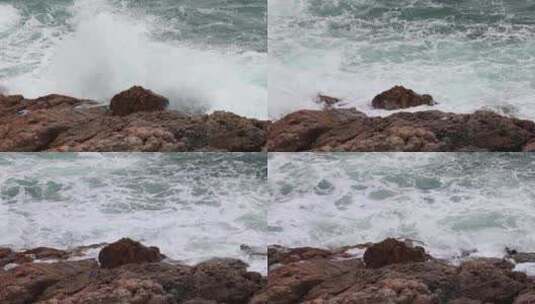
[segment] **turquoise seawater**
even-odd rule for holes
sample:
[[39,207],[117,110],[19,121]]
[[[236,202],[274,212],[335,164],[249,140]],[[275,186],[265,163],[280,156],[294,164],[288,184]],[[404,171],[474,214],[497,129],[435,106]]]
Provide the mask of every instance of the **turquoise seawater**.
[[59,93],[94,99],[107,103],[111,96],[135,84],[143,85],[169,97],[173,106],[178,109],[229,110],[246,116],[265,117],[267,105],[267,80],[266,71],[267,49],[267,0],[196,0],[158,0],[150,1],[128,0],[53,0],[49,1],[27,0],[0,0],[0,91],[34,97],[49,93]]

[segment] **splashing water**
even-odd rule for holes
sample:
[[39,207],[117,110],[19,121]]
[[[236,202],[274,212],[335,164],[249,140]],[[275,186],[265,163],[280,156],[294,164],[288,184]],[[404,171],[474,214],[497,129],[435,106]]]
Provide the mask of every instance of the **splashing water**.
[[[535,120],[535,5],[529,0],[500,0],[496,1],[474,0],[460,1],[414,0],[393,1],[387,0],[310,0],[292,1],[273,0],[269,2],[269,41],[270,57],[269,68],[270,90],[269,115],[275,119],[296,109],[317,107],[312,101],[317,92],[342,98],[347,107],[353,106],[371,115],[386,115],[392,112],[372,109],[370,104],[374,96],[396,85],[404,85],[420,93],[430,93],[439,103],[434,109],[455,112],[471,112],[483,108]],[[428,109],[424,106],[413,109],[417,111]]]
[[168,97],[174,109],[203,111],[226,110],[250,117],[265,118],[267,102],[266,58],[267,54],[265,25],[266,1],[230,1],[223,3],[216,1],[165,0],[149,1],[80,0],[30,1],[5,1],[0,1],[0,55],[0,85],[9,93],[35,97],[50,93],[58,93],[99,100],[105,104],[115,94],[134,85],[142,85]]

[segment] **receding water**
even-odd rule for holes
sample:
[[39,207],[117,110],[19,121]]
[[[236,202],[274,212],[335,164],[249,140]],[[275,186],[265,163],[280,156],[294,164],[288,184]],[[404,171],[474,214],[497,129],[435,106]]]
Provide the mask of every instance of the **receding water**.
[[267,230],[266,207],[268,201],[266,155],[258,153],[214,153],[148,154],[125,153],[103,154],[92,153],[82,154],[13,154],[0,154],[0,246],[5,245],[17,248],[31,248],[39,246],[66,248],[112,241],[125,237],[137,239],[148,245],[157,246],[169,257],[189,263],[194,263],[214,257],[231,257],[240,258],[250,263],[252,269],[265,271],[265,257],[249,254],[239,249],[242,244],[256,248],[265,248],[265,234]]
[[292,246],[338,246],[380,241],[388,237],[407,238],[423,242],[429,251],[437,257],[454,260],[466,253],[475,251],[476,256],[504,257],[506,246],[522,251],[535,252],[535,157],[530,154],[470,153],[366,153],[316,154],[306,153],[294,154],[276,153],[269,156],[269,184],[274,199],[268,210],[268,221],[270,228],[270,242]]
[[[535,27],[535,4],[529,0],[400,0],[303,0],[297,1],[269,0],[270,95],[269,115],[276,118],[295,109],[316,107],[311,101],[318,92],[342,98],[347,106],[356,106],[359,110],[375,115],[387,115],[385,111],[372,110],[370,103],[374,96],[395,85],[401,84],[422,93],[430,93],[440,103],[436,109],[455,112],[470,112],[483,108],[535,120]],[[424,110],[425,106],[414,110]]]

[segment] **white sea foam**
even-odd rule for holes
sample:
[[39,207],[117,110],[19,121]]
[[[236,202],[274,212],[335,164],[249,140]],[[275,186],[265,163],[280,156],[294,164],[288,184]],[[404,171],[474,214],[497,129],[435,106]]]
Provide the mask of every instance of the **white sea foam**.
[[[12,77],[6,77],[3,84],[12,93],[21,93],[30,98],[53,92],[94,99],[107,103],[113,95],[133,85],[142,85],[168,97],[172,108],[212,111],[217,110],[228,110],[244,116],[263,118],[267,117],[266,54],[262,53],[210,46],[209,41],[204,46],[192,45],[188,41],[160,40],[154,38],[153,31],[165,25],[151,16],[142,15],[139,11],[131,11],[123,7],[116,7],[104,0],[94,1],[76,0],[70,10],[72,16],[64,28],[56,29],[31,19],[16,33],[12,33],[11,39],[40,34],[42,39],[22,44],[10,44],[13,55],[22,48],[31,49],[29,56],[14,59],[25,61],[27,72],[14,71]],[[20,66],[12,62],[11,67]],[[37,22],[37,26],[30,25]]]
[[405,238],[421,241],[432,255],[454,261],[468,252],[473,252],[472,256],[504,257],[506,247],[526,252],[535,252],[535,238],[531,232],[535,229],[535,172],[533,168],[535,158],[528,155],[431,153],[427,154],[361,154],[355,153],[333,154],[288,154],[278,153],[271,156],[269,162],[269,184],[275,199],[268,212],[268,221],[271,228],[270,242],[290,246],[311,246],[332,247],[380,241],[388,237]]
[[[396,85],[403,85],[423,94],[428,93],[434,96],[438,104],[434,109],[462,113],[487,108],[524,118],[535,119],[535,79],[532,72],[535,68],[535,26],[527,22],[519,22],[521,18],[495,3],[478,3],[484,13],[471,11],[471,7],[456,6],[459,11],[448,11],[449,16],[443,12],[445,6],[433,1],[405,1],[402,8],[389,8],[385,1],[326,1],[305,0],[286,6],[284,1],[270,1],[269,22],[270,58],[269,75],[270,85],[269,116],[277,119],[283,115],[301,108],[318,108],[313,102],[315,95],[321,93],[342,98],[345,107],[355,107],[370,115],[388,115],[392,112],[371,109],[371,101],[377,94]],[[444,17],[416,17],[434,9]],[[410,110],[415,111],[430,109],[424,106]],[[411,9],[415,10],[402,15],[401,11]],[[500,19],[486,23],[480,20]],[[471,15],[486,14],[476,18]],[[466,22],[466,17],[475,19]]]
[[11,5],[7,4],[0,4],[0,34],[11,28],[16,25],[16,24],[20,19],[20,15],[17,9]]
[[265,248],[264,232],[266,228],[265,204],[267,200],[267,190],[265,186],[265,160],[263,155],[184,154],[180,155],[119,153],[115,154],[91,154],[69,154],[25,155],[9,154],[0,156],[0,223],[8,223],[0,226],[0,244],[18,248],[31,248],[39,246],[66,248],[114,241],[124,237],[130,237],[152,246],[158,246],[164,254],[173,259],[192,264],[215,257],[230,257],[239,258],[249,263],[252,269],[266,272],[265,257],[251,256],[239,249],[242,244],[254,247]]

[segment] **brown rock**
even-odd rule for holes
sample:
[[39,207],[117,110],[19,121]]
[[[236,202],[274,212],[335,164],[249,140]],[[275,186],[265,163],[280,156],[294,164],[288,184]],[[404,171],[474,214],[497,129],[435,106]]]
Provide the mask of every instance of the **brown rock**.
[[424,262],[429,258],[422,247],[409,247],[406,243],[398,241],[394,239],[386,239],[385,241],[375,244],[367,249],[364,255],[364,261],[367,267],[374,268],[379,268],[390,264]]
[[517,297],[513,303],[514,304],[534,304],[535,302],[535,292],[531,291],[523,294]]
[[77,261],[73,262],[62,262],[49,264],[47,263],[38,264],[32,263],[24,264],[14,269],[4,273],[0,273],[0,303],[13,304],[36,303],[41,295],[46,289],[64,279],[83,272],[97,269],[98,265],[95,261]]
[[503,116],[487,111],[478,111],[472,114],[456,114],[437,111],[426,111],[411,113],[403,112],[384,117],[368,117],[352,108],[320,111],[307,110],[295,112],[273,123],[269,129],[267,146],[269,151],[274,152],[323,151],[341,151],[364,152],[387,151],[421,152],[442,151],[460,152],[471,151],[503,151],[518,152],[526,148],[528,143],[535,140],[535,123]]
[[111,115],[107,109],[96,102],[58,95],[50,95],[31,100],[18,96],[0,96],[0,151],[23,151],[27,152],[44,151],[76,152],[81,151],[104,152],[136,151],[143,152],[223,151],[238,152],[262,151],[265,147],[268,122],[245,118],[227,112],[217,112],[209,115],[189,114],[173,111],[136,112],[125,116]]
[[464,297],[480,301],[484,303],[491,303],[502,304],[511,303],[522,290],[526,288],[527,278],[525,274],[512,272],[513,265],[505,261],[497,259],[480,259],[463,263],[460,267],[460,272],[458,276],[460,290],[459,293]]
[[522,150],[522,152],[535,152],[535,140],[532,140],[530,141],[524,145],[524,146]]
[[164,111],[169,104],[168,99],[160,95],[154,93],[139,86],[135,86],[114,96],[111,101],[110,106],[113,115],[124,116],[137,112]]
[[[513,265],[505,260],[484,258],[476,259],[463,263],[460,267],[454,266],[432,258],[426,258],[423,262],[420,254],[416,253],[417,261],[392,264],[377,268],[364,267],[360,259],[341,259],[335,254],[344,249],[331,250],[332,254],[325,257],[319,256],[285,264],[281,263],[270,271],[267,286],[254,297],[251,303],[278,303],[282,304],[299,303],[311,304],[326,303],[339,303],[350,304],[357,303],[376,304],[407,303],[436,304],[443,303],[468,304],[513,303],[513,301],[529,301],[531,297],[530,292],[533,282],[522,273],[512,271]],[[387,240],[374,246],[395,248],[403,244]],[[403,252],[415,248],[406,247]],[[283,252],[291,252],[292,248],[288,248]],[[384,246],[390,242],[393,246]]]
[[145,247],[141,243],[125,238],[113,243],[112,243],[104,247],[100,252],[98,257],[101,267],[106,268],[114,268],[122,265],[134,263],[136,264],[158,262],[164,258],[160,253],[158,247]]
[[64,259],[68,258],[69,254],[69,253],[65,251],[52,248],[44,247],[39,247],[33,249],[24,251],[23,254],[29,255],[33,255],[36,259]]
[[19,252],[15,252],[12,250],[8,248],[0,248],[0,269],[9,264],[19,264],[30,263],[34,260],[32,257]]
[[294,262],[316,258],[326,258],[334,254],[331,251],[323,249],[313,248],[309,247],[293,248],[288,248],[280,246],[270,246],[268,249],[268,265],[282,264],[286,264]]
[[[0,304],[15,304],[37,303],[44,304],[91,304],[114,303],[151,304],[176,304],[180,303],[201,304],[215,304],[219,303],[238,304],[248,304],[253,295],[266,285],[266,280],[258,273],[248,272],[246,263],[233,259],[215,259],[193,266],[170,264],[164,262],[142,263],[126,263],[133,259],[146,261],[151,258],[152,249],[127,239],[123,239],[113,244],[105,250],[114,250],[113,255],[123,253],[129,261],[121,260],[124,265],[113,268],[100,268],[95,260],[75,261],[63,261],[51,263],[27,263],[0,273]],[[7,249],[0,249],[0,259],[17,253]],[[36,248],[27,252],[40,253],[53,252],[50,248]],[[74,248],[71,252],[80,252],[96,246]]]
[[429,95],[420,95],[409,89],[407,89],[402,86],[395,86],[389,90],[385,91],[374,98],[372,102],[372,106],[377,109],[382,109],[391,110],[402,109],[424,105],[434,105],[433,97]]

